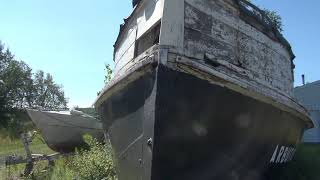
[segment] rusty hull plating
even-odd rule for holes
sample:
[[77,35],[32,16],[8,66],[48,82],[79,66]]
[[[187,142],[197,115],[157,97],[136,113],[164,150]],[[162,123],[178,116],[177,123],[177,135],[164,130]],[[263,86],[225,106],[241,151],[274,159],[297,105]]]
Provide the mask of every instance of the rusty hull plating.
[[115,45],[114,58],[116,64],[114,77],[98,98],[95,105],[103,118],[104,130],[109,132],[111,142],[116,154],[120,180],[174,180],[181,179],[186,180],[199,179],[203,180],[220,179],[263,179],[269,169],[275,168],[284,164],[293,158],[296,146],[300,141],[303,131],[313,126],[305,109],[293,99],[293,54],[290,46],[265,15],[254,6],[243,1],[225,0],[143,0],[134,2],[135,10],[122,27]]

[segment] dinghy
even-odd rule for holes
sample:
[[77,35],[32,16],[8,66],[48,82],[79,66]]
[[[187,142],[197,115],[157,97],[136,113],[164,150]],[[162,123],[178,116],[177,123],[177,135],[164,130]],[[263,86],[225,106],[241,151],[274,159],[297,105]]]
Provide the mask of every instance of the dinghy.
[[95,138],[102,142],[104,138],[102,127],[102,123],[98,120],[91,116],[83,113],[84,112],[74,110],[68,111],[51,111],[31,110],[27,110],[28,114],[36,126],[41,132],[46,143],[52,150],[59,152],[71,152],[75,150],[75,148],[84,145],[83,135],[87,134],[91,135]]

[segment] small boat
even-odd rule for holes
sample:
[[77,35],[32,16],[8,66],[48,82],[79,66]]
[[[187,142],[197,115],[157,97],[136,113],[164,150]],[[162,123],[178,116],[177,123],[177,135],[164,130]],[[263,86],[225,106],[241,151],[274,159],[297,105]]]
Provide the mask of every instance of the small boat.
[[73,110],[69,111],[52,111],[30,110],[26,110],[31,119],[39,130],[40,130],[46,143],[52,150],[65,153],[74,151],[76,147],[84,145],[83,135],[87,134],[91,135],[100,141],[103,141],[104,137],[102,129],[102,123],[95,118],[80,111]]
[[210,180],[214,179],[233,180],[261,180],[270,169],[280,167],[291,161],[304,131],[313,126],[308,113],[293,97],[294,55],[290,45],[263,11],[245,0],[133,0],[134,11],[121,27],[119,35],[114,46],[114,57],[115,65],[114,76],[96,100],[95,106],[103,120],[104,128],[108,133],[117,158],[119,172],[119,180]]

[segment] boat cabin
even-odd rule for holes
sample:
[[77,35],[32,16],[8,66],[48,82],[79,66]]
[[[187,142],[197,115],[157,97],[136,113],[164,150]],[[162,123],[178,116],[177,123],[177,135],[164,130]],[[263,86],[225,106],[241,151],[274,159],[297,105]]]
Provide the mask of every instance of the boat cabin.
[[[191,60],[222,72],[230,71],[223,67],[228,67],[232,69],[228,74],[244,79],[256,86],[261,87],[267,87],[286,96],[293,97],[293,70],[294,66],[293,61],[294,57],[289,44],[283,37],[274,24],[266,15],[263,11],[245,0],[134,0],[133,2],[134,8],[133,13],[125,21],[121,26],[119,35],[114,46],[115,76],[121,75],[136,63],[148,55],[147,50],[156,46],[167,49],[169,53],[178,54]],[[169,56],[169,60],[160,60],[165,63],[167,61],[172,62],[176,61],[174,56]]]

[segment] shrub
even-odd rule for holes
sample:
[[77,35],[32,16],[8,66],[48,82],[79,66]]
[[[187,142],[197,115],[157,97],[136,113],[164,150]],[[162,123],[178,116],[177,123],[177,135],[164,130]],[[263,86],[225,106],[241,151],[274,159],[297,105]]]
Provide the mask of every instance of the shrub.
[[[23,179],[30,180],[103,180],[117,180],[116,172],[113,161],[112,156],[112,149],[110,144],[105,145],[99,142],[95,139],[90,136],[84,136],[85,141],[88,145],[86,149],[80,149],[76,151],[74,156],[69,157],[65,157],[55,161],[55,165],[51,168],[48,167],[48,161],[35,162],[33,172],[28,177],[24,177]],[[7,179],[20,179],[19,176],[23,172],[25,164],[20,164],[22,165],[10,166],[5,170],[0,170],[0,179],[3,177],[7,177]],[[33,143],[39,144],[43,143],[41,137],[36,136]],[[38,151],[41,151],[37,145]]]
[[72,162],[72,158],[62,158],[64,159],[60,159],[56,161],[55,162],[55,166],[52,171],[51,174],[50,180],[74,180],[75,175],[74,172],[70,167]]
[[116,172],[113,161],[112,156],[112,150],[110,145],[105,145],[100,143],[95,139],[90,136],[85,136],[84,138],[85,142],[91,147],[87,150],[76,151],[76,154],[72,162],[72,168],[75,172],[77,177],[82,180],[93,180],[97,179],[98,180],[102,179],[115,180],[117,179]]

